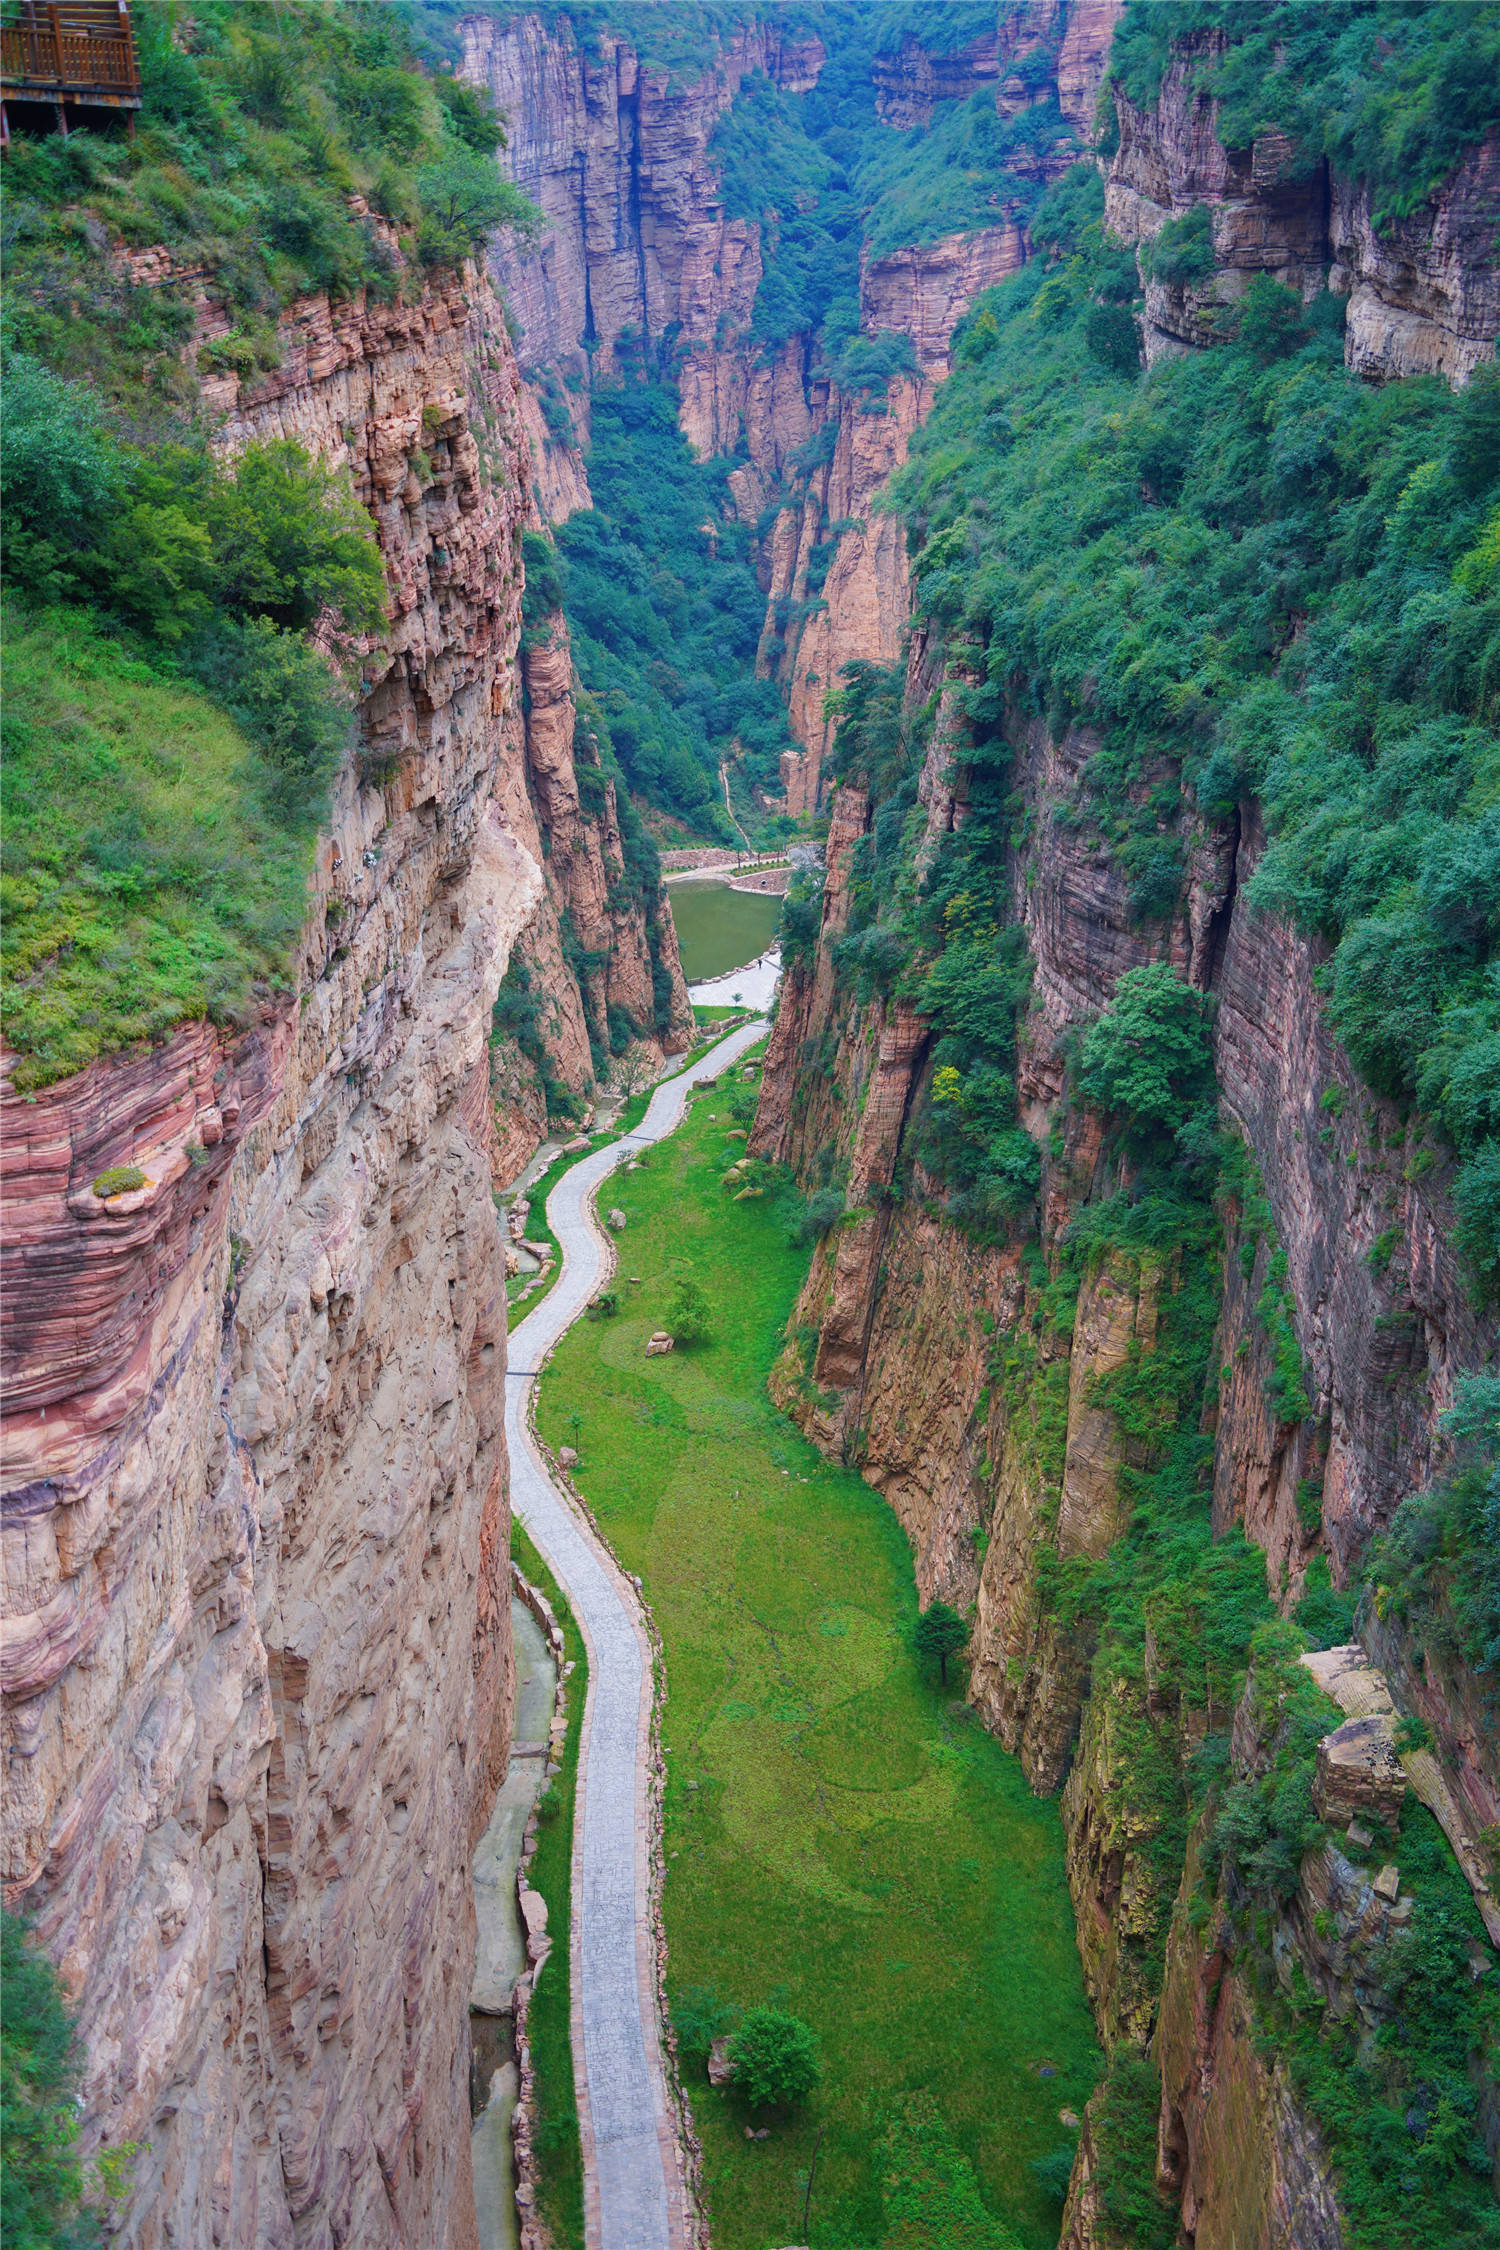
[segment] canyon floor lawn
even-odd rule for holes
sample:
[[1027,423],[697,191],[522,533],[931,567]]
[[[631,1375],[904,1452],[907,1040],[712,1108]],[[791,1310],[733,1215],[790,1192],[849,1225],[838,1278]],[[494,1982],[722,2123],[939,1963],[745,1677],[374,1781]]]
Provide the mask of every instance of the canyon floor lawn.
[[[1057,1804],[1034,1799],[1015,1761],[917,1667],[908,1640],[917,1605],[909,1550],[893,1515],[855,1475],[826,1465],[767,1400],[765,1383],[806,1264],[766,1201],[732,1202],[718,1184],[735,1144],[722,1096],[699,1095],[680,1132],[608,1188],[629,1222],[620,1242],[619,1317],[580,1323],[562,1343],[540,1391],[539,1424],[549,1443],[578,1445],[578,1482],[627,1569],[640,1573],[665,1644],[669,1759],[666,1910],[671,2004],[687,2048],[683,2070],[704,2144],[706,2195],[718,2250],[797,2242],[825,2250],[897,2240],[882,2195],[882,2140],[899,2121],[938,2115],[975,2171],[989,2210],[1031,2250],[1056,2243],[1060,2207],[1032,2167],[1073,2144],[1059,2111],[1081,2112],[1099,2067],[1077,1959]],[[816,2027],[824,2058],[824,2082],[804,2118],[747,2142],[743,2107],[707,2084],[701,2034],[718,2014],[774,1998]],[[697,1280],[713,1312],[710,1343],[648,1360],[643,1348],[682,1276]],[[961,2239],[948,2225],[898,2233],[904,2250]],[[802,2223],[807,2168],[818,2146],[810,2231]],[[935,2174],[951,2181],[951,2153],[938,2126]],[[968,2198],[937,2193],[950,2223]]]

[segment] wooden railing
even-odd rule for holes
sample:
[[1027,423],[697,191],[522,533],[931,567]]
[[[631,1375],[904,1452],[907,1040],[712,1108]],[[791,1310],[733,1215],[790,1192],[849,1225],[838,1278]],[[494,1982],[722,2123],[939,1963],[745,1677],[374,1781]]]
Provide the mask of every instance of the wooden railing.
[[7,93],[21,97],[53,98],[70,94],[86,102],[92,98],[139,99],[140,80],[128,10],[116,0],[61,0],[61,4],[36,4],[36,0],[23,0],[22,18],[0,27],[0,71]]

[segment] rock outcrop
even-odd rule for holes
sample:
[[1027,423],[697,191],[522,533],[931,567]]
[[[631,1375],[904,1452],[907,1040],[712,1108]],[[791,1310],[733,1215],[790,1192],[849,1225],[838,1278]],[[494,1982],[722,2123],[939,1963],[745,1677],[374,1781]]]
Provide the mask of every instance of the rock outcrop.
[[[661,888],[628,868],[614,781],[600,767],[596,743],[578,707],[566,622],[558,612],[545,621],[519,659],[524,693],[509,719],[511,749],[501,793],[508,825],[543,867],[543,896],[516,948],[538,1002],[538,1031],[551,1075],[582,1106],[595,1084],[594,1055],[609,1055],[611,1009],[635,1026],[641,1052],[654,1065],[687,1047],[693,1022],[670,912]],[[497,1182],[507,1186],[545,1136],[548,1105],[539,1072],[508,1040],[496,1043]]]
[[[389,306],[303,304],[286,323],[281,371],[225,400],[229,441],[278,432],[348,465],[376,524],[391,593],[389,639],[367,658],[358,755],[338,781],[292,989],[243,1035],[187,1024],[161,1050],[109,1058],[5,1112],[8,1412],[5,1439],[7,1900],[29,1911],[79,2013],[85,2145],[137,2143],[117,2231],[130,2244],[470,2242],[467,2009],[474,1939],[468,1861],[506,1757],[510,1669],[504,1440],[505,1258],[491,1199],[490,1011],[510,950],[543,892],[536,850],[506,819],[527,468],[513,359],[492,293],[474,271],[432,280]],[[101,1200],[91,1182],[120,1163],[147,1175],[139,1191]]]
[[1128,242],[1148,240],[1168,221],[1200,205],[1211,211],[1215,273],[1198,286],[1146,282],[1145,344],[1147,360],[1210,341],[1214,317],[1262,272],[1309,297],[1325,286],[1348,299],[1345,358],[1352,372],[1379,379],[1430,372],[1463,382],[1479,362],[1493,359],[1500,314],[1500,262],[1494,245],[1500,205],[1500,134],[1473,144],[1440,190],[1418,210],[1376,229],[1369,189],[1333,174],[1325,161],[1303,166],[1284,135],[1271,133],[1244,150],[1228,150],[1218,138],[1218,104],[1201,85],[1204,68],[1224,51],[1220,33],[1199,33],[1177,45],[1152,110],[1139,110],[1115,88],[1120,140],[1107,179],[1106,210],[1110,228]]
[[[781,499],[760,551],[768,605],[759,669],[784,685],[797,752],[783,758],[784,806],[795,815],[819,810],[828,733],[823,701],[850,660],[898,661],[909,603],[902,529],[871,507],[930,407],[955,326],[981,291],[1014,270],[1028,255],[1023,198],[998,204],[993,224],[862,262],[861,330],[910,339],[916,373],[894,377],[883,402],[845,392],[815,368],[808,335],[764,351],[750,330],[765,259],[758,220],[726,217],[710,136],[745,78],[758,70],[794,94],[816,82],[824,50],[771,15],[728,29],[710,66],[652,67],[613,32],[583,44],[569,24],[536,14],[464,20],[464,74],[487,88],[511,119],[509,167],[546,220],[535,254],[497,245],[490,266],[521,331],[520,352],[529,380],[534,484],[544,516],[554,522],[588,501],[581,465],[567,439],[587,440],[590,381],[670,362],[679,388],[681,427],[700,454],[745,454],[728,483],[740,519],[756,523]],[[1073,133],[1041,159],[1039,177],[1056,177],[1087,143],[1120,0],[1022,0],[1002,13],[997,34],[960,53],[941,55],[913,36],[873,62],[879,111],[897,129],[929,123],[936,105],[993,83],[1001,116],[1056,98]],[[796,457],[825,430],[830,448],[810,471]],[[814,599],[807,588],[817,549],[834,548]]]

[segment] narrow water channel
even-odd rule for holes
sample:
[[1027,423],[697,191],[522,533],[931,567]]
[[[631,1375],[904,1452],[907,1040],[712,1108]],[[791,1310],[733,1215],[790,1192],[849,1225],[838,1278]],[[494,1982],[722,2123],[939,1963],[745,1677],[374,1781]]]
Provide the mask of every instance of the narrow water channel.
[[471,2009],[475,2114],[472,2147],[479,2250],[514,2250],[519,2241],[510,2127],[518,2090],[511,2011],[513,1990],[526,1965],[525,1939],[517,1900],[516,1879],[526,1822],[546,1774],[549,1734],[556,1689],[556,1667],[541,1628],[522,1601],[511,1601],[517,1683],[513,1743],[507,1775],[472,1863],[478,1937]]

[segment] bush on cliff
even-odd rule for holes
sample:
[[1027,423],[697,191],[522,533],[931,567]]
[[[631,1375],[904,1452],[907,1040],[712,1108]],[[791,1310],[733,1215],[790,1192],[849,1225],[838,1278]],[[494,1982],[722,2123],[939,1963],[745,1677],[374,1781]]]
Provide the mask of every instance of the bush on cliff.
[[0,2224],[8,2250],[82,2250],[103,2240],[96,2212],[83,2202],[86,2191],[103,2183],[89,2178],[76,2149],[78,2127],[75,2094],[82,2061],[55,1969],[30,1939],[24,1922],[8,1911],[0,1915],[0,1976],[5,2002],[0,2023]]
[[385,216],[425,264],[470,256],[494,226],[532,227],[536,214],[492,162],[504,125],[482,92],[421,69],[407,9],[327,0],[280,0],[273,19],[228,0],[202,0],[188,13],[169,0],[138,0],[133,12],[144,96],[134,140],[99,131],[15,142],[8,157],[7,327],[11,343],[119,394],[136,393],[149,371],[149,400],[191,398],[192,378],[176,355],[192,320],[190,289],[130,285],[109,255],[111,238],[135,249],[163,245],[183,267],[206,268],[214,294],[236,315],[236,335],[275,365],[274,315],[305,290],[393,297],[401,283],[398,261],[368,211]]
[[1366,388],[1344,372],[1337,303],[1301,307],[1270,343],[1248,320],[1218,347],[1161,364],[1147,378],[1110,372],[1089,347],[1088,319],[1115,291],[1118,253],[1102,236],[1098,182],[1072,174],[1050,194],[1035,223],[1052,252],[978,303],[955,337],[955,367],[895,484],[910,527],[919,608],[932,632],[961,637],[985,726],[1013,739],[1033,716],[1058,733],[1087,724],[1100,745],[1084,769],[1085,794],[1056,816],[1095,835],[1128,875],[1141,912],[1170,912],[1180,885],[1185,814],[1225,822],[1246,797],[1259,799],[1270,835],[1248,897],[1330,943],[1325,979],[1331,1017],[1371,1084],[1439,1121],[1467,1167],[1457,1188],[1463,1240],[1477,1283],[1497,1285],[1494,1062],[1500,1032],[1500,897],[1494,807],[1500,680],[1500,583],[1484,559],[1500,499],[1500,373],[1481,367],[1462,393],[1427,377]]

